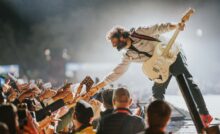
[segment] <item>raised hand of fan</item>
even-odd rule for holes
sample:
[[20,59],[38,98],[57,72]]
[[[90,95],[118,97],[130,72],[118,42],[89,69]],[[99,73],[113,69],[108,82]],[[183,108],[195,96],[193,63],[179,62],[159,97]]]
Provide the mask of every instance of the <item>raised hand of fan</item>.
[[[91,90],[90,90],[92,86],[94,83],[94,82],[90,76],[86,76],[80,84],[78,88],[77,89],[76,93],[75,94],[74,100],[72,102],[68,104],[69,107],[73,107],[76,103],[78,101],[82,99],[88,101],[89,101],[90,97],[91,97],[97,92],[95,92]],[[86,87],[86,93],[82,94],[81,93],[83,86],[84,84]]]

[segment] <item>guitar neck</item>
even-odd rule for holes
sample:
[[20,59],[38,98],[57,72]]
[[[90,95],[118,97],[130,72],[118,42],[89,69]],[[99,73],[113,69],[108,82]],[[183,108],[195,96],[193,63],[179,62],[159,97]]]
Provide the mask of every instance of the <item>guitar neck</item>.
[[174,34],[170,40],[169,41],[162,54],[162,56],[166,57],[167,56],[175,41],[180,31],[178,28],[177,28]]
[[[175,41],[180,31],[179,28],[177,28],[174,34],[168,43],[162,54],[162,56],[166,57],[167,56]],[[189,20],[189,19],[194,12],[194,9],[190,8],[185,14],[182,18],[181,21],[181,23],[184,23]]]

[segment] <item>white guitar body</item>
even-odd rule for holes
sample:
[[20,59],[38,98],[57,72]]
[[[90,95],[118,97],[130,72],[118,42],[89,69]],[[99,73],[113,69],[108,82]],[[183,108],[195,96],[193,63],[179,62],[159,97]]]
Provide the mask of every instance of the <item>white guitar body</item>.
[[149,79],[155,81],[157,83],[163,83],[168,79],[170,74],[169,69],[172,64],[176,61],[177,55],[180,52],[178,51],[174,52],[176,53],[172,53],[172,57],[166,57],[162,56],[164,49],[161,44],[158,44],[155,48],[153,55],[148,61],[143,63],[142,69],[145,75],[147,75]]
[[[169,40],[168,44],[164,47],[163,48],[161,44],[158,44],[155,48],[153,55],[150,59],[143,63],[142,69],[144,73],[149,79],[154,81],[157,83],[162,83],[166,82],[169,77],[170,73],[170,71],[169,70],[171,65],[176,61],[177,55],[179,53],[179,49],[176,51],[171,51],[173,45],[180,31],[178,27],[170,40]],[[194,12],[194,10],[193,9],[189,9],[186,14],[182,17],[181,22],[181,23],[185,24],[185,23]],[[170,53],[172,52],[172,54]]]

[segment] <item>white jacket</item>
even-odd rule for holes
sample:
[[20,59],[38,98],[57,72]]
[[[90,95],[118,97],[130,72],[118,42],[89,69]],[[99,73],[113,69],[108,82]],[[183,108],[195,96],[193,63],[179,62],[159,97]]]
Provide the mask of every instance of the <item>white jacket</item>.
[[[104,78],[104,82],[107,84],[111,83],[111,82],[115,81],[126,72],[131,62],[144,62],[148,60],[150,58],[143,54],[139,54],[135,51],[127,49],[123,49],[124,52],[121,63],[118,64],[113,70],[113,71]],[[146,35],[156,38],[160,38],[160,34],[171,31],[170,24],[171,23],[165,23],[163,24],[158,24],[148,27],[140,27],[136,29],[135,28],[135,32],[139,34]],[[130,37],[134,42],[131,44],[135,47],[140,51],[148,52],[148,53],[152,55],[154,51],[155,46],[159,43],[155,41],[149,41],[132,37]]]

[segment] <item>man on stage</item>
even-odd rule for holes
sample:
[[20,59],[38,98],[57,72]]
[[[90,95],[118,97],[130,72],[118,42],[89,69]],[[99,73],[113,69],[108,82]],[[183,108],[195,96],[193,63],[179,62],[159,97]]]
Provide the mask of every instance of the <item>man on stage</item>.
[[[111,41],[113,48],[117,48],[118,51],[122,50],[125,51],[121,63],[116,66],[111,73],[106,76],[105,79],[94,87],[92,88],[97,90],[116,80],[120,77],[126,72],[128,68],[130,63],[135,62],[143,63],[150,59],[153,54],[155,47],[159,42],[159,38],[161,34],[177,29],[184,30],[184,23],[175,24],[167,23],[162,24],[158,24],[148,27],[140,27],[136,29],[126,30],[121,27],[114,27],[109,31],[107,35],[107,39]],[[209,113],[206,107],[206,105],[200,90],[196,83],[193,80],[193,78],[187,67],[185,56],[180,51],[177,56],[176,60],[170,67],[170,74],[169,79],[165,82],[161,84],[155,82],[152,88],[153,98],[163,100],[164,98],[165,91],[170,81],[172,76],[176,76],[180,74],[184,74],[188,82],[192,95],[199,110],[200,115],[202,120],[205,127],[208,127],[213,118]],[[175,44],[178,49],[177,42]]]

